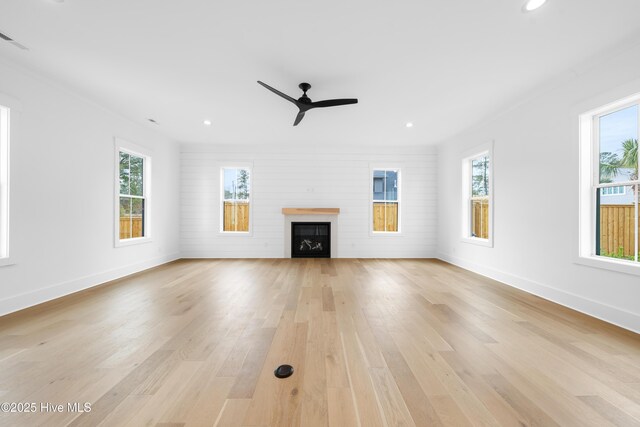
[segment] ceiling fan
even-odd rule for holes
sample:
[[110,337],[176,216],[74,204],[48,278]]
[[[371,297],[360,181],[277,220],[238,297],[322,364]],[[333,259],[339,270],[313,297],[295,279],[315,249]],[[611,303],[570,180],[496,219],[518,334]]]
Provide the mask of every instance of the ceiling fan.
[[328,107],[352,104],[358,103],[358,99],[336,99],[313,102],[311,100],[306,93],[312,86],[308,83],[300,83],[299,88],[303,91],[303,95],[297,100],[260,81],[256,82],[271,91],[296,105],[299,109],[299,111],[293,125],[297,126],[303,118],[306,112],[307,111],[314,108]]

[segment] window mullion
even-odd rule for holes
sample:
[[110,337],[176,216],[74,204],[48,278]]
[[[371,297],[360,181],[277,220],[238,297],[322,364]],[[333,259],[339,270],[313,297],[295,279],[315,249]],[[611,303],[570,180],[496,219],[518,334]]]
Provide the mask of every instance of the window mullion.
[[[634,220],[635,224],[634,230],[635,232],[635,246],[634,257],[636,262],[640,261],[639,258],[640,245],[639,238],[639,221],[640,187],[640,143],[637,143],[637,152],[636,178],[638,182],[634,188],[635,210]],[[638,118],[638,127],[636,135],[636,142],[640,141],[640,103],[637,104]]]
[[387,169],[383,170],[383,202],[382,206],[383,210],[383,224],[384,232],[387,232],[387,179]]
[[640,191],[640,185],[635,185],[633,193],[633,197],[635,200],[635,206],[634,213],[635,211],[634,220],[634,225],[635,243],[634,254],[633,258],[635,262],[638,262],[638,191]]
[[593,185],[600,185],[600,136],[599,117],[593,117],[593,140],[596,143],[592,143],[591,149],[592,153],[592,164],[593,170],[591,175]]

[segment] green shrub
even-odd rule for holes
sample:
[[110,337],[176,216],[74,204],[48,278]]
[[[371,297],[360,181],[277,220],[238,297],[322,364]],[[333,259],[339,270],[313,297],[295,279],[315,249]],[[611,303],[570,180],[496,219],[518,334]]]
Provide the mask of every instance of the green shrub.
[[[631,255],[624,255],[624,248],[623,246],[619,246],[618,251],[609,253],[602,248],[601,247],[600,255],[606,257],[628,260],[633,261],[635,256]],[[640,260],[640,255],[639,258]]]

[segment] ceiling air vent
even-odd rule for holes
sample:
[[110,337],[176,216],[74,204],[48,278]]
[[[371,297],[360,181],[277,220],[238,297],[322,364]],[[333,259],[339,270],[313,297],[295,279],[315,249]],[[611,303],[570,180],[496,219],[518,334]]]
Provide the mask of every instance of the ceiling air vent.
[[0,38],[19,48],[20,49],[25,50],[29,50],[27,47],[18,42],[14,40],[8,36],[0,32]]

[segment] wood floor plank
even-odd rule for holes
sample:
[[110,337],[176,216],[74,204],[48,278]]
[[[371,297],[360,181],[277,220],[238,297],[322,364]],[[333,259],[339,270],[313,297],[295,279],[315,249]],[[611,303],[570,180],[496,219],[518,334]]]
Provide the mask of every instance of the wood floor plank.
[[235,427],[244,425],[240,421],[244,417],[251,402],[251,399],[228,399],[223,406],[219,416],[214,423],[214,427]]
[[126,425],[132,427],[144,425],[153,425],[161,422],[163,415],[170,403],[179,399],[192,379],[202,368],[203,362],[197,361],[181,361],[165,380],[162,385],[142,407],[138,409],[136,415],[128,421]]
[[182,378],[182,382],[187,383],[182,387],[176,387],[172,392],[171,399],[164,404],[160,422],[183,422],[187,424],[212,424],[212,420],[216,418],[222,407],[226,396],[228,396],[235,379],[226,377],[218,377],[214,374],[222,363],[224,356],[230,348],[218,348],[218,354],[201,363],[200,367],[190,379]]
[[516,388],[508,382],[505,378],[498,374],[486,375],[485,379],[508,404],[519,414],[525,418],[525,425],[540,426],[546,426],[551,427],[560,425]]
[[[301,413],[301,390],[304,379],[305,365],[305,353],[308,328],[307,323],[300,323],[294,322],[295,312],[285,310],[263,368],[258,379],[254,393],[242,423],[246,425],[299,425]],[[274,369],[281,364],[291,364],[294,368],[294,373],[291,377],[284,379],[278,379],[274,377]]]
[[252,398],[258,377],[263,367],[266,356],[271,344],[276,329],[272,328],[265,329],[261,328],[257,333],[247,336],[251,343],[248,353],[244,359],[242,366],[236,377],[236,381],[229,394],[229,398],[234,399],[239,399]]
[[323,311],[335,311],[335,304],[333,295],[333,291],[331,287],[325,287],[323,288],[322,289],[322,305]]
[[326,426],[328,421],[327,396],[327,385],[325,369],[326,365],[325,354],[325,331],[323,325],[322,288],[318,288],[310,302],[309,309],[309,317],[307,339],[305,347],[304,381],[301,385],[301,418],[306,426]]
[[126,425],[133,417],[137,415],[139,408],[147,404],[151,397],[150,395],[129,395],[106,416],[97,426],[101,427]]
[[72,426],[88,426],[97,425],[108,415],[150,375],[157,369],[169,360],[173,352],[169,350],[158,350],[140,365],[119,382],[116,386],[109,390],[99,399],[93,404],[91,412],[85,412],[68,425]]
[[[449,396],[431,396],[430,400],[435,410],[442,422],[443,426],[453,426],[460,427],[471,426],[472,422],[464,415],[459,407],[453,399]],[[508,423],[503,425],[509,425]]]
[[464,360],[459,355],[454,352],[448,352],[440,354],[457,375],[477,398],[481,401],[491,414],[494,419],[501,425],[528,425],[526,417],[522,416],[520,412],[506,401],[495,388],[489,383]]
[[613,405],[599,396],[579,396],[579,398],[589,406],[595,410],[606,419],[616,426],[636,427],[640,426],[640,420],[634,418],[617,408]]
[[228,393],[232,387],[233,383],[231,378],[213,378],[202,391],[198,400],[193,405],[184,418],[186,426],[213,426],[218,417],[222,412]]
[[395,380],[414,421],[418,425],[424,425],[435,426],[442,425],[441,421],[427,397],[422,390],[414,375],[399,351],[392,352],[384,352],[384,357],[389,369]]
[[349,386],[347,370],[344,357],[344,353],[338,329],[337,318],[334,312],[323,312],[324,351],[325,359],[325,371],[327,387],[338,388],[345,388]]
[[[506,401],[508,396],[521,396],[550,417],[555,422],[560,425],[566,425],[577,424],[581,426],[602,427],[610,425],[605,419],[567,391],[559,384],[539,370],[530,368],[526,372],[524,366],[512,360],[505,364],[503,359],[496,359],[499,374],[484,376],[501,395]],[[523,377],[524,372],[530,373],[530,378]],[[562,405],[557,405],[557,401],[562,401]],[[537,410],[533,410],[538,414]]]
[[381,368],[370,368],[369,371],[373,381],[379,403],[382,408],[388,425],[397,426],[416,426],[403,397],[399,390],[395,381],[387,369]]
[[329,426],[336,427],[343,427],[362,426],[357,416],[357,412],[354,404],[352,392],[351,388],[328,388],[327,392],[328,408],[328,416]]
[[380,426],[384,425],[383,419],[377,399],[372,381],[368,371],[366,359],[354,330],[340,334],[343,347],[350,387],[355,403],[358,419],[361,426]]

